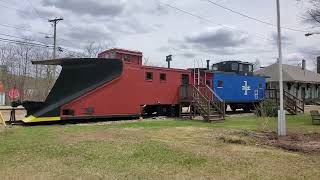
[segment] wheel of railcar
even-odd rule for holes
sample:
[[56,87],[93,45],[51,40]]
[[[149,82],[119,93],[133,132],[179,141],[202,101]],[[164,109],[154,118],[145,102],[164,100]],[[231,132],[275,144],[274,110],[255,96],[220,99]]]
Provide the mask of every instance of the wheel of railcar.
[[234,112],[237,110],[236,106],[232,105],[230,105],[231,110]]
[[246,106],[243,108],[244,112],[251,112],[250,107]]

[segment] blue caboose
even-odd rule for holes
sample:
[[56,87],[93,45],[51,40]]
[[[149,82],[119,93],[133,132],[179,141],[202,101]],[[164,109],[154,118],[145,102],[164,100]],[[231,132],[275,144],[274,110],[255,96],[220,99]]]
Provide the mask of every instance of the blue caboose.
[[253,64],[245,62],[237,61],[225,61],[213,65],[213,69],[214,73],[213,77],[212,82],[213,89],[217,94],[220,97],[225,101],[226,105],[229,105],[232,110],[235,111],[238,109],[242,109],[246,111],[254,110],[259,103],[264,100],[264,93],[266,81],[266,78],[262,76],[257,76],[253,74]]

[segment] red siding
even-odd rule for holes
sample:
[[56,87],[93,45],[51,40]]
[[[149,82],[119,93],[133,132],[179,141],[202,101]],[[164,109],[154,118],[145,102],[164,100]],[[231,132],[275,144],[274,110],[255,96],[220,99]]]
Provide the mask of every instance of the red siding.
[[[117,79],[93,91],[62,107],[62,109],[74,109],[75,113],[75,116],[86,116],[86,108],[91,107],[95,108],[93,116],[106,116],[117,115],[140,114],[140,106],[146,104],[148,105],[163,104],[167,105],[178,104],[179,88],[181,84],[181,74],[188,74],[190,83],[191,83],[191,71],[187,70],[170,69],[164,68],[152,67],[138,66],[131,64],[126,64],[125,62],[123,74]],[[151,81],[145,80],[145,76],[146,72],[153,72],[153,80]],[[165,73],[167,81],[160,81],[160,73]]]
[[4,93],[5,89],[4,91],[4,87],[1,81],[0,82],[0,93]]
[[123,49],[119,49],[115,48],[113,49],[107,50],[103,52],[99,53],[98,57],[101,58],[114,58],[122,60],[128,64],[139,65],[141,66],[142,64],[142,56],[143,58],[142,52],[136,51],[132,51]]

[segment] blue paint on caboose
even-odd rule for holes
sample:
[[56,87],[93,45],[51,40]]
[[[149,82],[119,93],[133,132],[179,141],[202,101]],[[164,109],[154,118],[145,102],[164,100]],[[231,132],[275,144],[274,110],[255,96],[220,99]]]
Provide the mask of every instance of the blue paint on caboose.
[[266,81],[266,77],[258,76],[250,75],[252,76],[241,75],[233,73],[219,72],[215,72],[213,77],[213,81],[212,85],[214,90],[217,94],[220,97],[227,103],[246,103],[259,102],[264,99],[264,93]]

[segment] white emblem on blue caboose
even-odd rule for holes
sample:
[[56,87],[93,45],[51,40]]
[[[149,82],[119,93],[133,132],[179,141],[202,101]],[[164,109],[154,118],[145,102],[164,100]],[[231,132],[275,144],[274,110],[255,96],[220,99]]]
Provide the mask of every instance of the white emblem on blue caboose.
[[258,100],[259,98],[259,90],[257,88],[254,92],[255,96],[255,99]]
[[248,91],[252,90],[251,89],[251,87],[249,86],[247,81],[244,81],[244,86],[242,86],[242,90],[244,91],[244,95],[248,95]]

